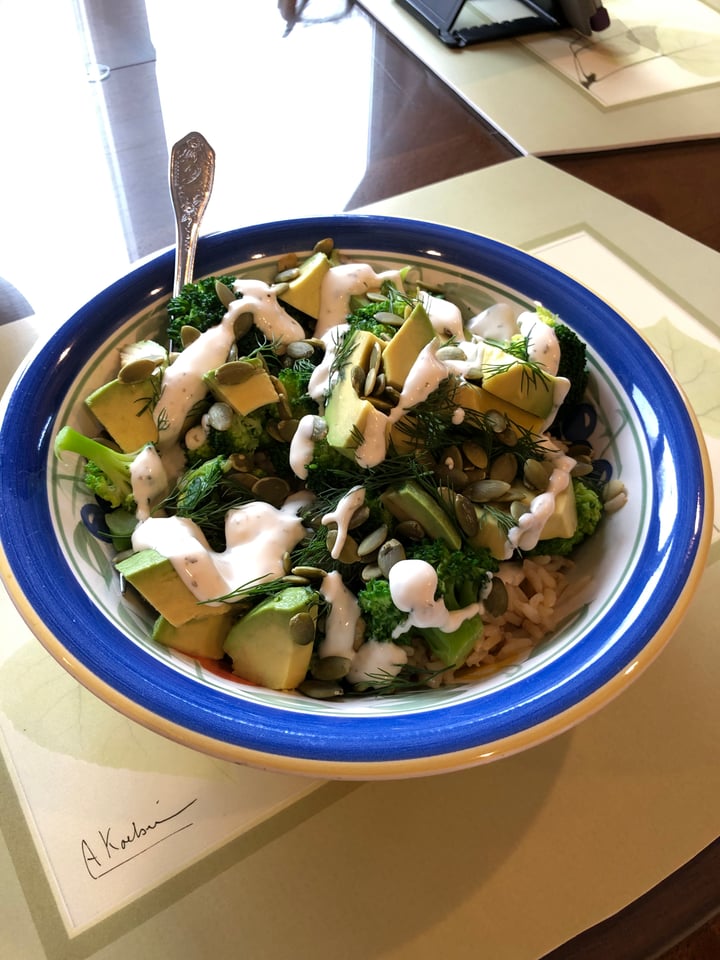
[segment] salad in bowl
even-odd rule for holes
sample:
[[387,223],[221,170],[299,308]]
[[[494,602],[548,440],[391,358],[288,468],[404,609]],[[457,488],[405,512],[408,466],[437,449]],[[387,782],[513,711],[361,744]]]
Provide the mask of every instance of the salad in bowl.
[[202,238],[196,263],[197,281],[171,296],[172,251],[137,267],[62,325],[31,357],[4,399],[0,475],[8,506],[2,517],[2,574],[19,609],[43,644],[78,680],[130,717],[199,750],[266,768],[329,777],[376,778],[444,772],[517,752],[569,728],[619,693],[664,646],[686,608],[702,569],[709,533],[707,462],[694,416],[662,363],[630,325],[588,289],[522,252],[477,235],[423,222],[351,215],[265,224]]

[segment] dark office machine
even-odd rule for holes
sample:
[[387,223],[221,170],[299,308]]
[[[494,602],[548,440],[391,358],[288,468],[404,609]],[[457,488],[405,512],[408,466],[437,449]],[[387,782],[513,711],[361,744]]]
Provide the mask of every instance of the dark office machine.
[[398,0],[399,4],[408,10],[425,26],[436,34],[441,41],[451,46],[461,47],[471,44],[536,32],[572,28],[586,36],[609,27],[609,15],[600,0]]

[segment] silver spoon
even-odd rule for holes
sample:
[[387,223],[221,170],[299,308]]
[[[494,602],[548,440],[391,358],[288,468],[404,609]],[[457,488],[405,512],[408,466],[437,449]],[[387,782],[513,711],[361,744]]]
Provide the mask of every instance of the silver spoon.
[[176,221],[176,252],[173,296],[177,295],[185,284],[192,281],[194,263],[200,224],[211,195],[215,168],[215,152],[204,137],[198,132],[191,132],[174,144],[171,151],[170,164],[170,189]]

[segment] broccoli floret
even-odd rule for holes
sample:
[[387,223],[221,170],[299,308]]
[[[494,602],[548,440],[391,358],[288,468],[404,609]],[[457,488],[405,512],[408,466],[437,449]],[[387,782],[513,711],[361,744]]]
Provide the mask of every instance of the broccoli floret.
[[310,378],[314,369],[314,364],[304,360],[297,360],[291,366],[282,368],[277,375],[278,379],[284,386],[293,417],[299,420],[305,415],[317,413],[317,405],[308,394],[308,387]]
[[56,437],[54,447],[55,455],[61,460],[63,452],[73,452],[86,459],[84,480],[91,492],[114,508],[122,508],[128,511],[135,511],[136,504],[132,489],[131,468],[134,461],[145,446],[131,453],[122,453],[96,440],[90,438],[67,426],[61,429]]
[[396,607],[392,600],[389,583],[386,579],[379,577],[370,581],[357,593],[357,599],[366,624],[366,637],[381,642],[389,642],[394,640],[393,631],[407,619],[407,614]]
[[560,320],[557,315],[542,307],[537,307],[537,314],[540,319],[554,329],[560,349],[558,376],[567,378],[571,385],[568,393],[560,409],[564,412],[577,405],[583,401],[588,379],[587,356],[587,346],[574,331]]
[[414,546],[408,548],[408,556],[414,559],[424,560],[436,570],[438,577],[438,598],[442,597],[448,610],[457,610],[477,602],[488,580],[488,574],[498,570],[498,562],[486,548],[475,549],[466,544],[460,549],[454,550],[443,540],[424,540]]
[[210,327],[220,323],[226,311],[226,307],[218,297],[215,287],[216,279],[231,288],[234,278],[226,276],[205,278],[195,282],[184,285],[179,294],[168,301],[167,310],[169,316],[168,337],[176,350],[182,349],[180,330],[184,326],[191,326],[203,333]]
[[390,284],[386,284],[384,290],[387,298],[369,303],[351,302],[353,308],[351,313],[346,317],[346,321],[352,330],[365,330],[383,339],[391,339],[397,331],[397,327],[377,320],[376,315],[380,313],[391,313],[403,319],[405,315],[406,307],[411,301]]
[[539,541],[537,545],[532,551],[528,551],[528,555],[544,555],[567,556],[581,543],[593,534],[597,528],[603,513],[602,501],[596,490],[585,483],[579,478],[573,478],[573,488],[576,502],[577,520],[577,527],[573,536],[568,538],[556,538]]
[[329,489],[335,490],[339,487],[349,489],[357,483],[363,481],[363,468],[358,466],[356,462],[338,449],[328,444],[324,439],[315,443],[312,461],[307,465],[308,475],[305,483],[307,488],[312,492],[321,495]]

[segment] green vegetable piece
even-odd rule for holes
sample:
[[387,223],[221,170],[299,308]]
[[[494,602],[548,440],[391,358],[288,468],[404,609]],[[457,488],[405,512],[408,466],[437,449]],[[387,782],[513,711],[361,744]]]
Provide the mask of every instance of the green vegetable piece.
[[489,393],[543,419],[549,416],[553,409],[555,378],[538,367],[515,357],[498,347],[487,345],[484,350],[481,367],[483,377],[482,388]]
[[413,480],[409,480],[396,487],[390,488],[381,495],[381,501],[391,514],[399,521],[413,520],[420,524],[428,537],[432,539],[438,538],[444,541],[453,549],[459,549],[461,542],[460,534],[454,523],[436,500]]
[[454,631],[446,633],[436,628],[424,628],[418,631],[434,656],[443,662],[447,666],[462,665],[483,632],[483,624],[480,614],[467,619]]
[[156,394],[156,387],[151,379],[128,383],[115,379],[97,389],[86,398],[85,404],[100,424],[116,444],[125,452],[132,452],[148,443],[155,443],[158,439],[158,428],[153,416],[153,399]]
[[247,371],[247,377],[240,382],[228,382],[229,378],[226,371],[234,365],[228,364],[218,369],[205,373],[203,379],[216,399],[226,403],[237,413],[244,416],[251,413],[259,408],[278,401],[278,396],[269,374],[261,360],[256,358],[242,360],[242,365]]
[[387,384],[397,390],[401,389],[420,351],[434,339],[435,331],[425,309],[421,303],[417,303],[394,337],[387,344],[383,352],[383,369]]
[[318,593],[309,587],[291,586],[255,606],[231,627],[224,644],[224,652],[231,658],[233,673],[252,683],[278,690],[294,689],[302,682],[309,668],[313,647],[314,629],[318,611]]
[[278,296],[280,300],[317,320],[320,312],[321,293],[322,283],[331,265],[330,261],[324,252],[318,251],[310,256],[299,265],[299,276],[289,282],[288,290]]
[[228,603],[202,604],[188,588],[176,571],[170,559],[166,558],[153,549],[146,549],[138,552],[120,561],[116,566],[117,570],[126,581],[131,584],[146,601],[175,627],[179,627],[191,620],[201,617],[217,616],[227,612],[229,608]]
[[359,395],[353,373],[354,368],[359,369],[363,375],[367,373],[371,353],[375,344],[384,345],[375,335],[366,331],[357,331],[351,334],[352,341],[338,373],[338,377],[331,389],[325,408],[324,415],[328,427],[327,441],[329,445],[338,449],[351,451],[358,446],[358,441],[365,433],[368,421],[377,414],[370,401]]
[[179,626],[172,625],[164,616],[158,617],[153,628],[152,639],[158,643],[174,649],[191,657],[197,657],[220,660],[224,657],[223,644],[232,623],[233,615],[231,611],[215,616],[205,616],[191,620]]
[[131,467],[140,450],[129,453],[119,452],[111,447],[96,440],[89,438],[70,427],[66,426],[59,431],[55,439],[54,450],[56,457],[61,460],[64,452],[71,452],[85,458],[86,462],[84,479],[88,487],[94,494],[114,507],[118,507],[133,512],[136,506],[132,488]]
[[534,550],[530,551],[530,555],[555,555],[566,556],[573,552],[576,547],[589,537],[594,534],[603,515],[603,507],[598,493],[579,478],[574,478],[572,484],[577,521],[575,531],[571,536],[565,537],[544,538],[540,540]]

